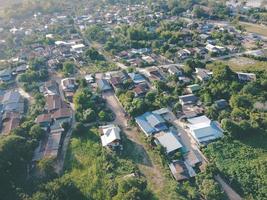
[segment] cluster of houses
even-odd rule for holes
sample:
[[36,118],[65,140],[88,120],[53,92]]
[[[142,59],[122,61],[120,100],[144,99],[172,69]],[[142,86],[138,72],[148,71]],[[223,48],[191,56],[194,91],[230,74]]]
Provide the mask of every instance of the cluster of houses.
[[38,161],[45,157],[52,157],[54,158],[58,156],[63,140],[64,134],[67,130],[66,129],[71,125],[72,121],[72,111],[69,105],[64,101],[60,95],[59,85],[54,79],[49,81],[45,82],[41,89],[45,97],[45,104],[44,113],[40,114],[35,120],[35,123],[39,125],[45,132],[45,136],[40,140],[39,144],[34,153],[33,161]]
[[[142,115],[135,118],[136,123],[142,132],[148,137],[152,137],[156,145],[161,145],[165,150],[166,155],[171,159],[169,166],[174,176],[177,181],[181,181],[186,180],[196,175],[196,171],[201,163],[201,159],[197,153],[192,150],[188,149],[190,147],[184,145],[181,139],[181,135],[175,126],[175,117],[173,113],[167,108],[163,108],[151,112],[147,112]],[[218,123],[210,119],[203,115],[204,116],[195,117],[188,119],[185,125],[185,129],[190,138],[192,138],[196,144],[200,146],[208,144],[210,142],[222,137],[223,136],[223,132]],[[175,152],[180,152],[183,156],[180,158],[175,157]]]
[[25,111],[25,99],[21,96],[19,92],[11,90],[12,91],[3,92],[5,91],[0,91],[0,122],[1,134],[6,135],[10,134],[11,131],[19,126],[20,123],[22,118]]

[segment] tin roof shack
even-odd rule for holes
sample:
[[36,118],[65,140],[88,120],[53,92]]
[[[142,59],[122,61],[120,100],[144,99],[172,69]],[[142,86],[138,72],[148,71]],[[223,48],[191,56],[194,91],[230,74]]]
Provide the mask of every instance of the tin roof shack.
[[163,117],[158,114],[156,114],[152,112],[147,112],[142,115],[135,118],[136,122],[140,128],[145,134],[146,136],[150,136],[155,133],[162,131],[169,129],[168,128],[166,124],[166,122],[163,118]]
[[191,94],[187,95],[179,96],[179,102],[180,102],[182,106],[187,105],[195,105],[197,103],[198,99],[199,98],[194,95],[194,94]]
[[10,91],[5,93],[3,98],[2,101],[3,108],[3,112],[16,112],[22,114],[24,113],[24,103],[25,103],[23,98],[18,91]]
[[166,153],[170,155],[172,155],[178,151],[180,151],[182,147],[183,147],[178,138],[178,136],[174,131],[162,132],[164,131],[157,133],[154,136],[156,145],[157,144],[159,144],[166,149]]
[[237,72],[238,78],[241,82],[254,81],[256,81],[256,75],[253,73],[249,73]]
[[12,77],[12,71],[9,69],[3,69],[5,70],[1,70],[0,73],[0,82],[6,82],[11,81]]
[[173,160],[169,165],[169,167],[172,173],[174,178],[179,182],[184,181],[190,179],[190,178],[195,176],[195,174],[194,169],[192,172],[192,168],[187,164],[183,161],[177,160]]

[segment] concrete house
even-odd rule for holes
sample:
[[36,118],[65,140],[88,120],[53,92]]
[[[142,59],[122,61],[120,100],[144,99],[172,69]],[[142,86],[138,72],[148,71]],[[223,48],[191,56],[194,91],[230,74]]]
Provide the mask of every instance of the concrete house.
[[211,141],[222,137],[223,136],[223,132],[218,123],[214,121],[212,121],[207,117],[205,115],[203,116],[197,117],[189,119],[188,118],[188,123],[187,128],[188,126],[191,135],[197,143],[199,145],[205,145],[209,143]]

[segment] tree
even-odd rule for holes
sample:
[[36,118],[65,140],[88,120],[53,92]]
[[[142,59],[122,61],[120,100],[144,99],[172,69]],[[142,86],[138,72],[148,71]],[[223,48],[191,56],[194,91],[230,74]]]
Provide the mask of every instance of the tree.
[[71,179],[66,176],[63,176],[63,177],[53,180],[53,181],[43,185],[40,190],[37,193],[33,194],[32,198],[29,200],[48,200],[46,199],[55,200],[67,200],[80,199],[84,199],[93,200],[89,197],[85,198],[85,197],[82,193],[72,181]]
[[201,183],[199,187],[201,193],[206,200],[223,200],[225,197],[223,193],[220,188],[220,187],[217,182],[216,182],[212,179],[205,178]]
[[108,114],[106,112],[102,111],[101,110],[98,114],[99,120],[102,121],[106,121],[108,118]]
[[219,64],[215,64],[213,71],[213,78],[218,81],[231,81],[235,79],[236,77],[235,73],[230,69],[230,67],[221,63],[217,63]]
[[104,56],[99,53],[95,48],[89,48],[85,53],[85,55],[88,60],[97,61],[103,61],[105,60]]
[[90,108],[86,110],[83,112],[84,121],[88,123],[95,121],[95,120],[97,116],[94,110]]
[[71,62],[64,62],[63,67],[63,72],[65,76],[72,75],[74,74],[75,70],[75,65]]
[[36,124],[34,125],[30,128],[29,135],[31,138],[39,140],[44,136],[45,132],[39,125]]
[[37,165],[37,167],[43,178],[47,180],[51,179],[56,177],[56,175],[55,170],[53,166],[54,164],[54,160],[55,162],[54,158],[48,157],[50,158],[44,158],[39,161]]
[[21,187],[25,184],[27,173],[27,165],[32,158],[33,149],[30,143],[24,138],[19,136],[13,135],[4,137],[0,137],[0,185],[1,189],[0,191],[0,195],[6,199],[17,199],[15,189]]

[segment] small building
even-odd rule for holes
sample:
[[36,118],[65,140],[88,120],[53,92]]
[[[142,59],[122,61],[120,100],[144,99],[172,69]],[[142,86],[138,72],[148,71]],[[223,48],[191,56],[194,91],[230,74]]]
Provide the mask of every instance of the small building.
[[0,82],[7,82],[11,80],[12,78],[12,71],[9,69],[3,69],[5,70],[1,70],[0,73]]
[[92,74],[87,74],[89,75],[85,75],[85,78],[86,82],[90,84],[90,83],[94,83],[95,81],[95,76]]
[[49,114],[41,114],[40,116],[39,114],[35,120],[35,123],[39,124],[41,127],[49,127],[51,125],[52,121],[51,115]]
[[191,135],[197,143],[199,145],[205,145],[209,143],[209,142],[222,137],[223,136],[223,132],[218,123],[214,121],[212,121],[207,117],[205,115],[203,116],[197,117],[189,119],[188,118],[188,123],[187,128],[188,126]]
[[183,147],[178,138],[176,134],[172,131],[167,131],[169,132],[160,132],[155,134],[154,137],[156,141],[156,143],[158,143],[166,149],[166,153],[168,154],[172,154],[178,151]]
[[69,122],[72,116],[72,113],[70,108],[61,108],[59,109],[53,113],[52,118],[55,120],[67,120],[65,121]]
[[149,89],[148,85],[145,83],[140,84],[136,85],[134,89],[133,90],[136,98],[137,97],[144,97],[148,91]]
[[76,79],[74,78],[64,78],[66,79],[62,79],[61,82],[61,86],[63,91],[66,92],[74,92],[76,89],[77,85],[76,83]]
[[110,82],[114,89],[119,89],[123,88],[123,82],[121,78],[116,76],[115,77],[111,77]]
[[129,76],[135,84],[145,83],[146,81],[144,77],[140,74],[136,72],[132,72],[134,73],[128,73]]
[[112,90],[112,88],[108,81],[105,79],[101,79],[97,81],[97,83],[98,87],[101,92],[104,92]]
[[256,75],[253,73],[249,73],[237,72],[238,78],[239,80],[244,82],[249,81],[256,81]]
[[191,94],[200,90],[201,88],[199,84],[192,84],[194,85],[190,85],[186,87],[186,89],[190,94],[191,92]]
[[21,64],[23,65],[18,66],[15,71],[15,74],[20,74],[26,72],[29,67],[29,66],[25,64]]
[[183,71],[182,70],[177,68],[177,67],[172,65],[172,67],[171,65],[168,69],[168,73],[171,75],[182,76],[183,75]]
[[195,73],[197,78],[201,81],[205,81],[209,80],[212,74],[212,72],[206,69],[200,68],[195,68],[196,72]]
[[18,91],[10,91],[5,93],[3,98],[2,101],[3,108],[3,112],[16,112],[22,114],[24,113],[24,100],[23,98]]
[[46,103],[45,108],[49,113],[50,111],[50,113],[55,111],[65,106],[65,105],[60,96],[58,95],[49,95],[45,96]]
[[221,99],[214,102],[216,108],[220,110],[225,109],[227,106],[228,108],[228,103],[225,99]]
[[146,136],[150,136],[155,133],[162,131],[169,129],[168,128],[165,121],[159,114],[155,114],[151,112],[147,112],[142,115],[135,118],[136,122],[140,128],[145,134]]
[[179,96],[179,101],[181,104],[182,105],[193,105],[197,103],[198,99],[199,98],[194,95],[194,94],[191,94],[187,95]]
[[184,181],[189,179],[190,177],[189,173],[184,161],[177,160],[173,161],[173,162],[169,164],[169,167],[176,181]]
[[58,83],[54,80],[50,80],[46,82],[45,83],[42,90],[43,90],[43,92],[45,96],[48,95],[59,95],[59,88]]
[[104,147],[108,147],[112,149],[116,148],[117,147],[121,146],[120,128],[116,125],[112,124],[104,126],[102,126],[98,127],[101,129],[101,138],[102,146]]

